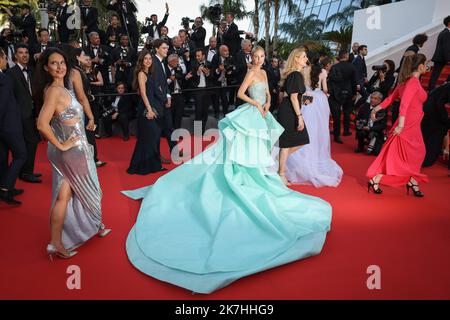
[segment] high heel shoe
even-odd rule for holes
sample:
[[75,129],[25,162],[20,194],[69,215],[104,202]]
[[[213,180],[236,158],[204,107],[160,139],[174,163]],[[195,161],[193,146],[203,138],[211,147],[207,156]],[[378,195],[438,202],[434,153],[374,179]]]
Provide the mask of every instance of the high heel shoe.
[[[420,197],[418,198],[424,197],[424,193],[419,190],[419,186],[411,182],[411,179],[406,185],[407,195],[409,195],[409,190],[412,189],[414,197]],[[417,190],[415,189],[416,187],[417,189]]]
[[66,254],[62,253],[57,250],[56,246],[52,245],[53,244],[48,244],[46,249],[47,253],[48,254],[51,261],[53,261],[53,255],[55,255],[59,257],[59,258],[66,259],[72,258],[74,256],[79,252],[75,251],[69,251],[68,254]]
[[104,225],[102,225],[102,227],[97,234],[98,237],[102,237],[102,238],[108,235],[112,230],[113,229],[106,229]]
[[281,179],[286,186],[291,186],[291,184],[287,179],[285,175],[285,174],[278,173]]
[[[382,190],[383,189],[379,188],[379,183],[375,183],[372,178],[371,180],[370,178],[370,181],[368,183],[368,191],[369,193],[371,188],[372,190],[375,194],[382,194]],[[377,188],[374,187],[377,186]]]

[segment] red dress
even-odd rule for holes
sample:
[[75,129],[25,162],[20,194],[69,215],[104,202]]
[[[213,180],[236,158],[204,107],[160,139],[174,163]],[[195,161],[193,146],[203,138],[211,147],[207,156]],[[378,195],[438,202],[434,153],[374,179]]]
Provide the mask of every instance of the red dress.
[[405,117],[404,127],[402,131],[399,135],[393,135],[393,131],[398,124],[398,118],[389,133],[389,137],[378,156],[368,169],[366,176],[372,178],[379,174],[384,174],[380,183],[395,187],[405,185],[412,176],[418,182],[428,182],[427,176],[420,173],[421,166],[425,157],[426,151],[421,131],[421,121],[423,117],[423,104],[427,98],[427,94],[421,85],[419,79],[415,77],[411,77],[405,84],[398,86],[392,94],[382,102],[381,107],[384,109],[391,105],[394,100],[400,97],[401,101],[399,115]]

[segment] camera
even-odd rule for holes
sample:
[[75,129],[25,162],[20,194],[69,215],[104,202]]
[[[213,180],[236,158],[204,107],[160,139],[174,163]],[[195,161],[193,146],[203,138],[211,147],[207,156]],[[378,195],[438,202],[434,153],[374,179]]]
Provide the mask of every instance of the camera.
[[219,25],[221,21],[221,16],[223,12],[223,9],[221,4],[217,4],[213,6],[210,6],[208,9],[209,16],[211,17],[211,22],[216,25]]
[[383,64],[384,65],[376,65],[372,66],[372,70],[374,71],[378,71],[385,72],[387,71],[387,66]]
[[356,120],[356,129],[358,130],[362,130],[363,128],[363,127],[367,126],[367,120],[363,119],[359,119],[361,120]]
[[181,25],[182,25],[184,29],[189,29],[189,25],[190,23],[196,21],[188,17],[183,17],[182,20]]
[[117,110],[116,109],[111,107],[112,108],[105,109],[105,110],[101,115],[102,118],[107,118],[117,112]]
[[231,63],[230,59],[229,57],[225,59],[223,64],[225,69],[226,73],[228,73],[232,72],[236,70],[236,66],[235,65]]

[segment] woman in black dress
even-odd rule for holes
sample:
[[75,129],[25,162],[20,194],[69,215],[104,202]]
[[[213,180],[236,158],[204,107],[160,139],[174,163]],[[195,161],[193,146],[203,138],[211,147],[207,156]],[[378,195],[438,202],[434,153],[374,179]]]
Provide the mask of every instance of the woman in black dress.
[[[293,50],[289,56],[282,76],[283,82],[283,89],[285,96],[279,108],[277,121],[283,126],[285,130],[279,139],[279,145],[280,149],[279,158],[279,168],[278,173],[286,185],[290,185],[285,176],[286,166],[286,161],[289,155],[297,151],[300,147],[309,143],[309,137],[301,112],[302,96],[306,90],[303,76],[300,71],[306,66],[308,59],[304,48],[302,47]],[[306,105],[310,101],[305,101]]]
[[134,73],[133,86],[133,90],[138,90],[140,97],[137,109],[137,139],[133,155],[127,172],[130,174],[136,174],[145,175],[151,173],[165,170],[161,164],[159,148],[159,143],[161,132],[160,126],[157,124],[158,110],[162,110],[164,104],[157,93],[158,88],[156,86],[151,75],[152,58],[149,51],[145,49],[140,52]]

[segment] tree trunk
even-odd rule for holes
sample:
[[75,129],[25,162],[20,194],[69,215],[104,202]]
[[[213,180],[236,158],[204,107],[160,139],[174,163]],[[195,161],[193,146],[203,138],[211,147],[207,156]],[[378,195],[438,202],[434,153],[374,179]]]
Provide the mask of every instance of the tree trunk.
[[277,49],[278,43],[277,45],[278,39],[278,32],[279,14],[280,4],[280,0],[274,0],[274,26],[273,43],[273,47],[272,45],[273,50],[277,50]]
[[265,46],[266,56],[269,57],[270,55],[269,48],[270,50],[270,31],[269,33],[270,27],[270,0],[265,0],[265,42]]
[[253,20],[254,32],[256,39],[258,39],[259,33],[259,25],[260,21],[259,16],[259,0],[254,0],[255,6]]

